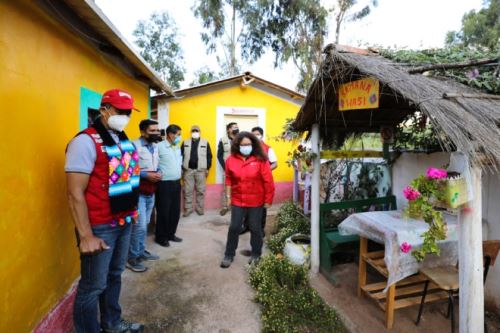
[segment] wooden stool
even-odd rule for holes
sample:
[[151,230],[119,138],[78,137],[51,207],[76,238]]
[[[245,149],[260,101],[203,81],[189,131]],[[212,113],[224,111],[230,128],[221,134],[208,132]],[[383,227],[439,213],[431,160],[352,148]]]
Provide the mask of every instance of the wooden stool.
[[420,320],[427,293],[428,287],[430,282],[432,282],[442,290],[447,291],[448,295],[448,312],[447,317],[451,316],[451,332],[454,333],[454,327],[453,294],[458,292],[459,286],[459,280],[458,269],[454,266],[444,266],[446,267],[424,268],[419,271],[423,275],[428,279],[425,284],[418,315],[416,322],[416,325],[418,325]]
[[[432,282],[439,288],[448,292],[448,312],[447,317],[451,316],[451,332],[454,332],[453,296],[453,294],[458,292],[459,288],[459,274],[458,269],[454,266],[444,266],[446,267],[424,268],[419,272],[427,278],[425,284],[416,324],[418,326],[421,316],[429,283]],[[500,240],[490,240],[486,241],[483,241],[483,283],[485,283],[489,271],[489,267],[494,265],[499,251],[500,251]],[[485,332],[487,332],[486,323],[485,324]]]

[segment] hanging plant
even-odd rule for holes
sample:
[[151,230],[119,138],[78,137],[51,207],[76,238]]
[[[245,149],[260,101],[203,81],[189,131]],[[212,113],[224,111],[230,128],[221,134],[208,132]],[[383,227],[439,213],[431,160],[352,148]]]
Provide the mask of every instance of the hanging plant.
[[288,155],[290,159],[286,161],[289,166],[296,167],[301,172],[305,173],[313,171],[313,162],[316,157],[317,159],[317,154],[310,149],[302,145],[298,145],[296,149],[293,150],[293,152],[289,152]]
[[414,179],[404,190],[404,196],[409,202],[409,206],[405,210],[405,215],[414,218],[421,218],[429,225],[429,229],[421,235],[424,240],[421,248],[412,251],[412,255],[420,262],[424,260],[426,254],[440,254],[440,250],[437,244],[438,241],[446,239],[446,234],[447,228],[441,211],[435,209],[435,206],[446,201],[446,179],[448,175],[447,170],[432,168],[428,168],[426,175],[421,175]]

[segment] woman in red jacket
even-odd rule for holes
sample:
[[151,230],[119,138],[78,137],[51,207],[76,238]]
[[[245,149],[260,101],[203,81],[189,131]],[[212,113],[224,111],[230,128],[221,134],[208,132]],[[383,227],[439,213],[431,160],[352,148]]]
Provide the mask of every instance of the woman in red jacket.
[[231,202],[231,219],[224,258],[221,263],[221,268],[228,268],[232,263],[238,243],[240,233],[244,218],[246,218],[251,232],[251,246],[252,250],[250,263],[259,261],[261,255],[263,242],[263,237],[261,223],[263,207],[271,207],[274,194],[274,185],[269,162],[258,139],[252,134],[248,132],[240,132],[233,141],[231,148],[231,155],[227,160],[225,166],[227,197]]

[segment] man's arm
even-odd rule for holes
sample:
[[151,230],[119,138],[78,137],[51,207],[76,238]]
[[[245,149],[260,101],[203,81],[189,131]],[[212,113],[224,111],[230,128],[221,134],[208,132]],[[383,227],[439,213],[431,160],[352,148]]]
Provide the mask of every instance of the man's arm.
[[94,254],[109,249],[109,246],[101,239],[93,235],[88,216],[88,209],[85,197],[85,191],[88,185],[90,175],[83,173],[77,173],[70,172],[66,173],[67,183],[67,193],[69,205],[75,226],[79,236],[80,242],[79,246],[81,254]]
[[207,141],[207,170],[209,170],[211,168],[212,164],[212,154],[210,145]]
[[220,140],[218,146],[217,154],[217,158],[222,168],[225,169],[224,153],[224,149],[223,145],[222,140]]
[[269,148],[269,151],[268,156],[271,168],[271,171],[277,168],[278,164],[277,161],[277,157],[273,149],[271,148]]

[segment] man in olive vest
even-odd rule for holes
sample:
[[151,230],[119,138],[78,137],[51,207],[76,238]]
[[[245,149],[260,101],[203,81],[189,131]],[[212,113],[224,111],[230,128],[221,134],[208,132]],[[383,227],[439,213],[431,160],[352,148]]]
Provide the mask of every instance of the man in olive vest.
[[212,162],[212,153],[209,143],[204,139],[200,137],[200,127],[194,124],[191,129],[191,138],[184,141],[181,147],[183,158],[184,201],[185,207],[183,216],[186,217],[190,215],[193,211],[193,192],[196,187],[196,207],[195,209],[198,215],[204,215],[204,197],[206,185],[206,178],[208,175]]
[[[219,140],[217,154],[217,158],[223,170],[225,170],[225,162],[230,155],[232,141],[239,132],[238,124],[234,122],[231,122],[226,126],[227,136],[224,136]],[[228,206],[230,202],[226,196],[226,192],[227,194],[225,183],[224,185],[224,189],[222,193],[222,208],[219,215],[224,216],[229,210]],[[226,179],[224,173],[222,179]]]

